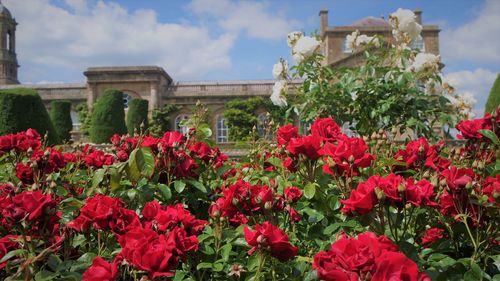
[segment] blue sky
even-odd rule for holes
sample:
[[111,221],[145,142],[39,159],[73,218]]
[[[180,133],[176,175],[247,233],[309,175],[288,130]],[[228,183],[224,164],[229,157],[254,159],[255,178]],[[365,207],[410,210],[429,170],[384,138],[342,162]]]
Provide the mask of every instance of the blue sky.
[[270,0],[266,1],[210,0],[113,0],[107,1],[87,0],[3,0],[4,5],[9,9],[19,23],[17,33],[17,52],[20,65],[19,74],[22,83],[85,82],[82,72],[89,66],[108,65],[160,65],[176,80],[207,80],[270,79],[272,66],[280,57],[289,58],[289,50],[286,43],[286,33],[296,30],[312,33],[319,28],[318,10],[325,8],[329,10],[329,25],[348,25],[361,18],[368,16],[386,16],[398,8],[423,9],[423,24],[438,24],[442,30],[440,36],[440,48],[442,59],[445,64],[444,74],[460,91],[472,94],[477,101],[476,112],[480,112],[489,89],[500,68],[500,1],[496,0],[412,0]]

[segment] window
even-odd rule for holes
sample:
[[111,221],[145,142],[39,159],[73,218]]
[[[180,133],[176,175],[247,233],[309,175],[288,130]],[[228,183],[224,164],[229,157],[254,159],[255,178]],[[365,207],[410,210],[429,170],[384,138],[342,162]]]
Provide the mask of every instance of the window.
[[[269,123],[268,117],[267,113],[262,113],[258,115],[257,131],[259,138],[265,138],[266,136],[267,135],[265,134],[270,132],[267,132]],[[267,137],[271,137],[269,136],[268,136]]]
[[184,124],[186,119],[187,120],[189,119],[189,115],[185,114],[180,114],[182,115],[178,115],[175,119],[175,130],[183,134],[187,134],[189,132],[189,128]]
[[12,38],[11,31],[7,31],[6,42],[6,47],[8,51],[12,51]]
[[420,38],[422,37],[414,39],[411,43],[411,48],[414,49],[419,49],[421,51],[425,51],[425,47],[423,38]]
[[349,45],[349,43],[345,37],[343,40],[343,53],[352,53],[353,51],[353,50]]
[[81,122],[78,117],[78,113],[76,111],[72,111],[71,110],[70,115],[72,122],[73,130],[75,131],[79,131],[81,127]]
[[220,114],[217,118],[216,125],[216,141],[219,143],[224,143],[229,141],[229,130],[226,119],[221,115]]
[[312,123],[311,121],[307,121],[301,120],[300,122],[299,133],[305,135],[309,134],[310,132],[311,127]]

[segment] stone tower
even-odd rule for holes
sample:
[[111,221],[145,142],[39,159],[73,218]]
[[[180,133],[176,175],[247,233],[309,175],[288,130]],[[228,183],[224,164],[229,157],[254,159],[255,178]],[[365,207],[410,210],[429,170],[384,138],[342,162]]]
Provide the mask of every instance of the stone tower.
[[0,85],[11,84],[19,84],[17,77],[18,67],[17,58],[15,50],[15,34],[17,23],[13,17],[8,9],[2,4],[0,0]]

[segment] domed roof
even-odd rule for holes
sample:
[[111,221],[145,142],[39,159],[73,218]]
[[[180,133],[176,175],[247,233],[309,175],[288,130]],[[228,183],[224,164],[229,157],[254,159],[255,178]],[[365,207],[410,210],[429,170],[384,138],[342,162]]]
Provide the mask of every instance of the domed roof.
[[352,26],[359,26],[357,27],[366,26],[389,26],[389,24],[385,19],[371,16],[370,16],[359,20],[353,23]]
[[7,17],[12,18],[12,16],[10,12],[1,2],[1,0],[0,1],[0,15]]

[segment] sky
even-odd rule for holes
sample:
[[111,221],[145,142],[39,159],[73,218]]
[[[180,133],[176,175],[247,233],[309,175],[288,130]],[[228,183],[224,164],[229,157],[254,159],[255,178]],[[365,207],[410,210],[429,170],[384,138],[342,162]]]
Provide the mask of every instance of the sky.
[[3,5],[9,9],[18,23],[16,34],[16,50],[20,66],[19,75],[20,83],[55,83],[86,82],[82,71],[91,66],[156,65],[163,67],[176,81],[272,79],[272,67],[281,57],[291,60],[290,51],[286,43],[286,35],[292,31],[302,31],[309,35],[319,29],[319,10],[329,9],[329,26],[348,25],[366,16],[387,16],[399,8],[423,9],[423,24],[437,24],[440,28],[440,54],[444,64],[443,75],[460,93],[468,93],[476,99],[475,115],[482,115],[489,91],[500,69],[500,0],[261,0],[35,0],[2,0]]

